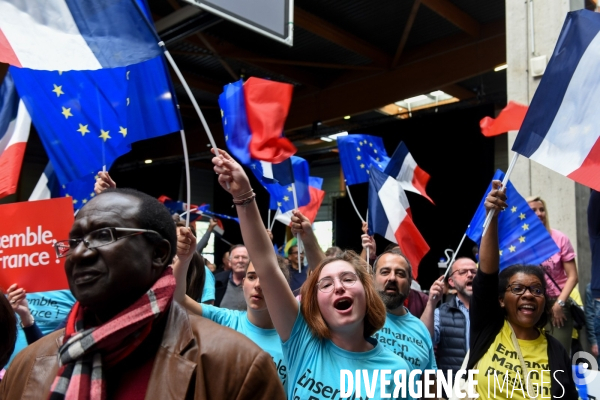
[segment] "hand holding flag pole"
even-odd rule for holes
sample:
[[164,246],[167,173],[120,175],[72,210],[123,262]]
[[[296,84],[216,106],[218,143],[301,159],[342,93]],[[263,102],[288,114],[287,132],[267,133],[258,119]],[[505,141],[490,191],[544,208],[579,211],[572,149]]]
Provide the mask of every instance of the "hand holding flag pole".
[[[363,219],[356,206],[351,194],[349,186],[346,181],[345,179],[347,193],[352,204],[354,209],[362,222],[366,223],[365,219]],[[370,259],[370,250],[367,246],[366,251],[367,259],[367,263],[369,263]],[[368,217],[368,210],[367,212],[367,219]]]
[[[513,170],[519,155],[518,153],[515,153],[512,159],[508,169],[502,182],[502,188],[501,190],[505,191],[506,189],[506,185]],[[488,213],[483,225],[483,232],[482,236],[484,236],[495,213],[495,210],[492,210],[492,211]]]

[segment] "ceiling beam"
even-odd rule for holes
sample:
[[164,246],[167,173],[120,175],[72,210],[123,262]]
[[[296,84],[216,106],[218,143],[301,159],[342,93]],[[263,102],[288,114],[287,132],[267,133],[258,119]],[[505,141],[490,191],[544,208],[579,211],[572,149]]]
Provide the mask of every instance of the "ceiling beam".
[[368,76],[361,80],[342,83],[322,90],[312,95],[294,98],[286,124],[286,130],[309,126],[316,121],[326,122],[334,119],[375,109],[402,99],[433,91],[491,70],[497,65],[506,62],[505,33],[474,39],[470,43],[449,49],[440,54],[433,54],[422,60],[402,64],[396,69]]
[[472,91],[465,88],[456,84],[452,84],[443,86],[438,89],[460,100],[464,100],[472,98],[476,96],[476,93],[472,92]]
[[422,3],[436,13],[450,22],[463,31],[474,37],[480,36],[480,24],[476,20],[447,0],[422,0]]
[[360,38],[355,36],[350,33],[327,21],[305,11],[296,6],[294,9],[294,25],[300,27],[329,41],[365,57],[380,65],[389,65],[392,59],[384,52],[378,49],[372,44]]
[[413,24],[416,18],[417,13],[421,3],[421,0],[414,0],[414,2],[410,12],[402,34],[399,44],[392,62],[392,68],[396,67],[400,58],[408,38],[409,34],[412,29]]

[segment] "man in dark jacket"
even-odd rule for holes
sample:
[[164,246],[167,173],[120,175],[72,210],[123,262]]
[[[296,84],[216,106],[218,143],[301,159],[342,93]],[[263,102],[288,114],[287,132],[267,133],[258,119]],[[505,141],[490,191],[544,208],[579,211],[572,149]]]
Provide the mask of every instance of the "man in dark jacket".
[[172,301],[176,283],[170,266],[177,247],[175,226],[166,208],[154,198],[131,189],[109,189],[90,200],[78,213],[67,240],[58,241],[55,245],[57,257],[65,259],[65,270],[70,289],[77,300],[67,320],[66,328],[55,332],[39,340],[19,353],[0,384],[0,399],[37,398],[126,398],[133,400],[148,398],[191,399],[224,399],[229,398],[286,399],[270,356],[243,336],[199,317],[189,315],[180,305]]
[[460,368],[469,347],[469,329],[470,325],[469,312],[469,307],[472,294],[472,282],[477,270],[475,262],[468,258],[459,258],[452,265],[447,279],[449,286],[457,290],[457,295],[450,302],[442,304],[437,310],[436,306],[442,297],[443,282],[439,278],[431,287],[428,303],[420,319],[427,327],[437,348],[437,361],[438,369],[445,371],[452,370],[454,375]]
[[233,245],[230,251],[230,262],[231,270],[221,272],[215,275],[215,305],[219,307],[235,310],[246,310],[247,306],[245,300],[242,288],[242,283],[246,273],[250,261],[246,247],[243,244]]

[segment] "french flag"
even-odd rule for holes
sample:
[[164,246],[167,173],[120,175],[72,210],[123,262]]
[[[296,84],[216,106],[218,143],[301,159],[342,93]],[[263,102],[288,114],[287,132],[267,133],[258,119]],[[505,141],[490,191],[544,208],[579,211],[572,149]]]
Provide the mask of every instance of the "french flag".
[[162,52],[158,44],[159,40],[140,11],[141,5],[137,5],[131,0],[100,0],[88,1],[66,0],[38,1],[30,0],[0,0],[0,61],[11,65],[33,69],[66,71],[71,70],[93,70],[131,65],[159,56]]
[[400,183],[392,177],[378,170],[372,166],[370,170],[368,205],[368,225],[370,230],[384,237],[388,240],[398,244],[402,252],[411,263],[413,276],[416,280],[418,273],[418,267],[420,262],[430,249],[412,220],[408,200]]
[[430,178],[430,175],[419,167],[414,159],[408,150],[407,146],[402,141],[400,143],[392,156],[384,171],[384,173],[395,178],[404,190],[416,193],[424,197],[434,204],[431,198],[426,193],[425,189]]
[[0,89],[0,198],[13,194],[16,192],[20,172],[31,125],[31,119],[24,104],[20,99],[18,95],[11,75],[8,72]]
[[515,141],[512,150],[580,183],[600,191],[600,133],[598,115],[598,100],[600,96],[600,75],[598,71],[600,64],[600,14],[585,10],[568,13],[556,46]]

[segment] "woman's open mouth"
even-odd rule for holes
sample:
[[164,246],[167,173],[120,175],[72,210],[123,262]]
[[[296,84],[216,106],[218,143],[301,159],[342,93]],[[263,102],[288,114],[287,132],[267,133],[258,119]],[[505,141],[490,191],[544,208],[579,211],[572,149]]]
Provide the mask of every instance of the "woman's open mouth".
[[519,305],[518,310],[522,313],[528,315],[533,315],[537,307],[531,304],[524,304],[520,306]]
[[334,302],[334,308],[335,308],[340,311],[346,311],[352,307],[353,302],[352,298],[344,297],[339,299]]

